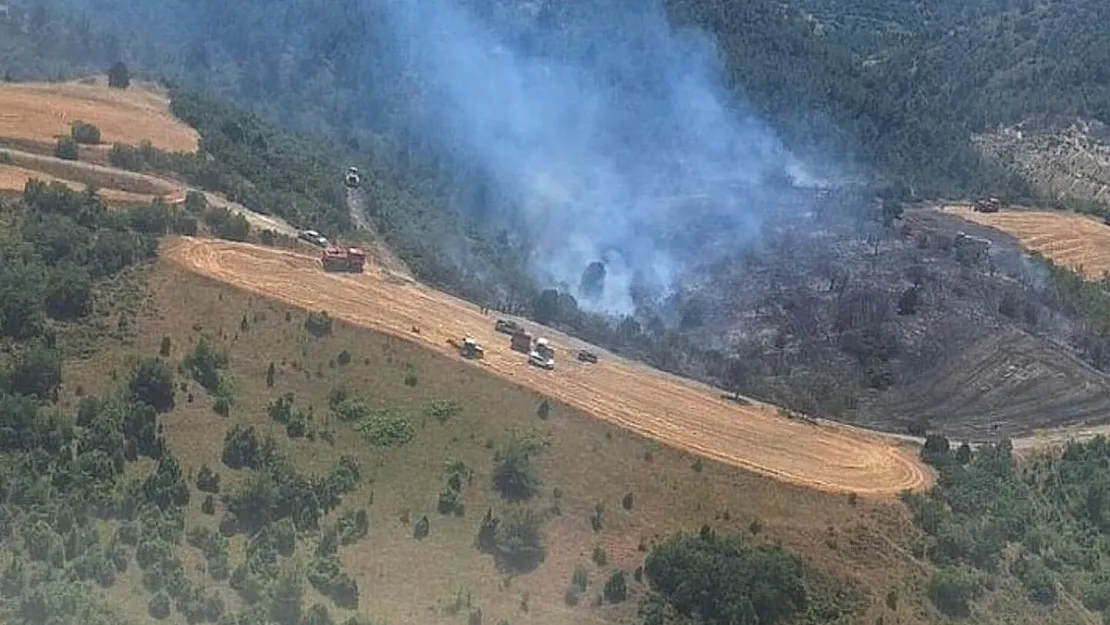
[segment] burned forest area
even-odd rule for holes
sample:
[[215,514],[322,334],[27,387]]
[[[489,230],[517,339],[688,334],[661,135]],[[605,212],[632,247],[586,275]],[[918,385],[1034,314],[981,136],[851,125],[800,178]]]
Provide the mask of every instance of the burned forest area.
[[1023,252],[1015,239],[927,206],[906,207],[860,192],[835,192],[788,202],[766,214],[758,244],[701,271],[665,306],[677,323],[669,332],[650,322],[639,336],[657,339],[621,342],[618,349],[633,352],[662,368],[714,382],[735,393],[784,405],[793,411],[899,433],[939,433],[958,439],[978,441],[1023,435],[1039,428],[1093,422],[1110,409],[1110,385],[1098,368],[1103,340],[1098,328],[1084,321],[1075,301],[1062,292],[1059,281],[1073,276]]

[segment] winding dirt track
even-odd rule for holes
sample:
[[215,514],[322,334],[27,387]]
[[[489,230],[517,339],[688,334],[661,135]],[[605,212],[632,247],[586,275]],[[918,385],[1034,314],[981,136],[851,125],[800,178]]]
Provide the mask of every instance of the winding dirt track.
[[551,372],[528,366],[522,354],[510,351],[507,337],[492,330],[493,321],[470,304],[372,266],[362,276],[324,273],[315,257],[291,251],[205,239],[181,238],[167,241],[163,257],[187,269],[267,297],[312,310],[325,310],[332,316],[408,340],[445,354],[455,354],[446,340],[472,334],[486,349],[486,360],[473,364],[620,426],[665,443],[742,468],[818,489],[882,496],[930,486],[934,477],[909,449],[873,433],[833,424],[809,424],[779,416],[774,407],[756,404],[744,407],[722,399],[711,388],[667,375],[602,352],[599,365],[577,363],[567,350],[582,345],[578,340],[544,329],[557,352],[557,369]]

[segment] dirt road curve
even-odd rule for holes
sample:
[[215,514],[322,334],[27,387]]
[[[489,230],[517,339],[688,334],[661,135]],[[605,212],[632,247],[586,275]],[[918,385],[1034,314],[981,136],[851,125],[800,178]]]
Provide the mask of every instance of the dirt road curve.
[[741,407],[718,397],[711,389],[656,372],[605,354],[598,365],[578,364],[567,350],[578,341],[552,332],[543,332],[557,349],[557,370],[545,371],[527,365],[523,356],[509,350],[507,337],[492,331],[493,319],[482,315],[474,306],[411,281],[395,279],[371,266],[362,276],[323,273],[315,257],[289,251],[211,240],[185,238],[166,242],[164,257],[199,274],[307,309],[325,310],[337,318],[398,336],[458,358],[445,341],[471,333],[486,347],[486,360],[474,364],[623,427],[668,444],[727,463],[788,481],[821,489],[882,496],[929,486],[933,477],[910,450],[878,435],[830,424],[813,425],[787,419],[768,406]]
[[981,225],[992,227],[1014,237],[1026,248],[1040,253],[1061,265],[1081,271],[1089,278],[1099,280],[1110,268],[1110,228],[1092,217],[1072,212],[1061,211],[1003,210],[997,213],[982,213],[973,211],[969,205],[950,205],[942,207],[943,211]]
[[270,229],[280,234],[295,237],[298,231],[279,217],[261,214],[211,192],[194,189],[178,182],[150,174],[133,172],[97,164],[66,160],[18,150],[5,148],[0,150],[8,156],[12,163],[5,176],[0,177],[0,187],[21,190],[27,179],[34,178],[46,181],[60,180],[72,186],[92,184],[98,188],[102,197],[107,200],[136,201],[143,199],[147,201],[158,195],[166,196],[183,195],[188,189],[202,192],[210,205],[223,207],[246,218],[254,229]]

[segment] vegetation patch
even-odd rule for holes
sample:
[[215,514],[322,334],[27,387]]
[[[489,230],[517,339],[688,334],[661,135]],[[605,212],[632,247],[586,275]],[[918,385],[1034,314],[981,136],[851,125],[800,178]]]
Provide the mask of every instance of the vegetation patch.
[[929,597],[940,611],[955,616],[967,616],[970,602],[984,592],[983,580],[1013,576],[1032,602],[1051,606],[1059,600],[1059,587],[1073,588],[1088,609],[1098,612],[1110,611],[1110,559],[1106,548],[1110,527],[1110,497],[1101,475],[1110,458],[1110,441],[1100,436],[1085,442],[1070,442],[1060,455],[1040,455],[1019,465],[1007,440],[973,450],[966,444],[953,448],[943,436],[929,436],[921,455],[940,472],[940,486],[926,495],[905,496],[917,525],[931,537],[927,553],[940,568],[929,583]]
[[375,447],[397,447],[407,444],[415,437],[415,429],[407,412],[393,408],[387,408],[373,411],[356,424],[356,428],[363,440]]
[[424,409],[424,414],[429,417],[434,419],[441,424],[445,424],[456,416],[461,413],[462,409],[458,402],[451,400],[435,400],[427,404]]
[[494,468],[492,479],[494,488],[507,500],[518,501],[529,499],[535,495],[541,482],[532,463],[533,457],[550,447],[550,439],[539,431],[534,429],[523,433],[513,432],[509,440],[497,449],[493,458]]
[[[641,608],[645,623],[651,625],[671,622],[679,615],[697,615],[697,622],[706,625],[722,625],[734,623],[750,623],[754,625],[772,625],[789,621],[806,610],[807,598],[803,567],[799,560],[779,547],[750,545],[738,536],[720,536],[704,527],[699,535],[680,533],[670,537],[651,552],[646,560],[644,571],[652,592]],[[621,574],[620,580],[607,582],[606,593],[611,589],[615,599],[625,584]]]

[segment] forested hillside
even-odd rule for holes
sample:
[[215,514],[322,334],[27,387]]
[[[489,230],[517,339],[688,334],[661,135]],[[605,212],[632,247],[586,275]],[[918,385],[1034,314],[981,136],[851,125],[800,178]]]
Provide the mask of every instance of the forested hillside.
[[[799,143],[817,142],[827,149],[843,150],[912,185],[917,193],[956,192],[983,187],[1018,193],[1026,191],[980,163],[966,143],[970,131],[1036,114],[1049,113],[1110,117],[1110,98],[1104,78],[1107,6],[1097,2],[941,2],[846,0],[830,4],[800,0],[791,6],[768,2],[733,3],[714,0],[666,0],[675,23],[698,25],[717,37],[733,86]],[[440,183],[458,183],[431,148],[410,142],[407,109],[417,87],[382,60],[379,9],[369,3],[345,2],[319,6],[311,0],[288,0],[277,3],[149,3],[142,6],[104,0],[36,0],[30,3],[29,35],[33,45],[1,62],[17,76],[65,70],[76,57],[102,65],[121,54],[141,67],[220,92],[272,118],[350,141],[381,158],[438,171]],[[499,28],[514,29],[522,19],[561,20],[565,11],[548,2],[533,17],[513,2],[488,0],[477,5]],[[87,16],[68,24],[56,15]],[[373,87],[382,84],[396,85],[388,92]]]

